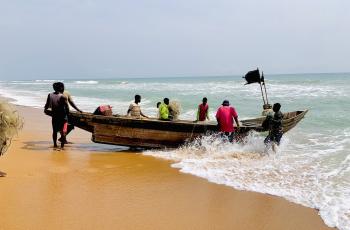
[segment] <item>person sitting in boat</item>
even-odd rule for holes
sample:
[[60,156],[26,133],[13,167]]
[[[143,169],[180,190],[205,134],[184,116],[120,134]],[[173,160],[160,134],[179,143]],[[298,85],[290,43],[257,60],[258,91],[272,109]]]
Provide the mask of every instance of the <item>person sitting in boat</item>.
[[148,118],[147,116],[142,113],[139,103],[141,102],[141,96],[139,95],[135,95],[135,98],[133,103],[131,103],[127,112],[127,115],[132,117],[140,119],[142,117]]
[[207,104],[207,99],[205,96],[202,100],[202,103],[198,106],[197,117],[196,121],[201,121],[210,120],[209,117],[208,113],[209,109],[208,102]]
[[157,118],[160,119],[159,108],[159,107],[161,104],[161,102],[157,102],[156,106],[158,113],[157,114]]
[[[238,133],[240,125],[239,124],[238,115],[234,107],[230,106],[230,104],[228,100],[224,100],[221,107],[217,110],[216,117],[219,127],[220,132],[221,132],[226,136],[227,136],[230,142],[232,142],[234,137],[235,131],[237,131]],[[236,130],[235,130],[233,121],[234,119],[236,124],[237,128]]]
[[279,145],[282,137],[283,135],[283,125],[282,127],[283,114],[280,110],[281,106],[280,103],[276,103],[273,105],[273,109],[274,113],[273,117],[267,117],[266,119],[268,122],[268,127],[269,133],[267,137],[265,138],[264,142],[267,146],[267,144],[272,144],[272,147],[275,152],[275,146],[276,144]]
[[159,119],[162,120],[172,120],[172,116],[170,115],[169,108],[169,100],[168,98],[164,98],[163,103],[162,102],[159,106]]

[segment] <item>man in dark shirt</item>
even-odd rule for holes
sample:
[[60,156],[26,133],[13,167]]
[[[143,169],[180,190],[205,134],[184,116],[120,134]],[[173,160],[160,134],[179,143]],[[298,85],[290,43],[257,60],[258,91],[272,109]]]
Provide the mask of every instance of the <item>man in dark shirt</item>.
[[[51,114],[52,116],[52,126],[53,132],[52,136],[54,145],[54,148],[57,148],[57,132],[60,132],[61,136],[61,140],[63,140],[61,143],[61,149],[63,149],[66,141],[65,142],[65,137],[67,132],[68,118],[68,109],[67,98],[61,93],[62,91],[63,84],[59,82],[57,82],[53,84],[53,86],[54,92],[49,94],[47,98],[47,100],[44,109],[45,114]],[[51,109],[51,113],[50,111],[49,109]]]
[[282,127],[283,116],[282,112],[280,110],[281,106],[278,102],[273,105],[273,109],[274,113],[273,117],[269,117],[269,115],[266,119],[268,120],[268,127],[269,133],[267,137],[265,138],[264,143],[266,144],[270,144],[271,142],[273,150],[275,151],[275,146],[276,144],[279,145],[282,137],[283,135],[283,125]]

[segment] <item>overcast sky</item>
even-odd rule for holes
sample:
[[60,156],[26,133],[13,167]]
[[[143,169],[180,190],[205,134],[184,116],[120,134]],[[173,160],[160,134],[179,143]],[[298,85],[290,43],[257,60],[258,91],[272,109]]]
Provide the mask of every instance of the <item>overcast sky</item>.
[[0,0],[0,79],[108,78],[127,77],[227,75],[241,75],[253,68],[260,67],[266,73],[345,72],[350,71],[350,0],[186,0],[121,0]]

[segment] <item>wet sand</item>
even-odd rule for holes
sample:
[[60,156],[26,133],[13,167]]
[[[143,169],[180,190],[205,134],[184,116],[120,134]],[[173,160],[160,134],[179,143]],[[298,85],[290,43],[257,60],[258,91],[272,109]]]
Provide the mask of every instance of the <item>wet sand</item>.
[[176,169],[170,167],[171,162],[143,155],[138,152],[132,152],[120,147],[94,144],[90,141],[90,134],[76,128],[67,139],[75,143],[66,146],[65,151],[56,151],[52,149],[50,119],[40,110],[24,107],[18,107],[25,120],[25,126],[19,137],[15,138],[8,152],[0,160],[0,170],[7,173],[7,177],[0,177],[0,229],[130,229],[295,229],[329,229],[318,215],[316,210],[295,204],[278,197],[246,191],[238,191],[226,186],[210,183],[203,179],[190,175],[181,173]]

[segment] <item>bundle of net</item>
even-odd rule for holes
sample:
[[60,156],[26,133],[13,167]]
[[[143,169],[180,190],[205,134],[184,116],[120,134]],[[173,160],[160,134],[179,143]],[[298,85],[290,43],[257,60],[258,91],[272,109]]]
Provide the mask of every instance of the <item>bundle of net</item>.
[[181,110],[181,106],[180,102],[179,102],[175,100],[174,101],[170,101],[169,105],[168,108],[169,106],[169,111],[171,115],[172,115],[174,120],[178,120],[178,118],[180,114]]
[[23,120],[13,106],[8,103],[5,101],[0,100],[0,156],[4,154],[7,150],[11,143],[12,138],[16,135],[17,135],[20,129],[22,129],[23,125]]

